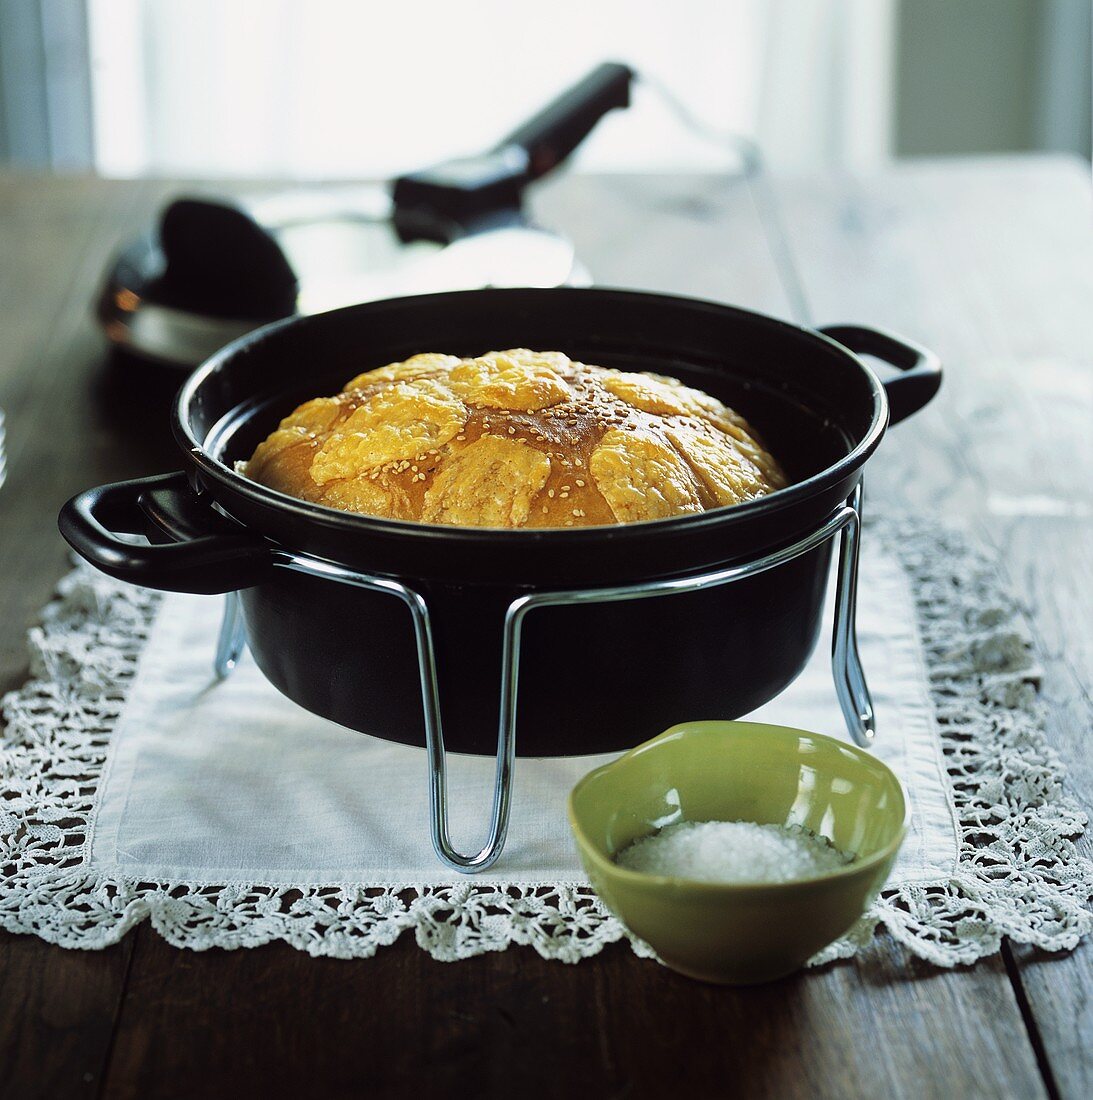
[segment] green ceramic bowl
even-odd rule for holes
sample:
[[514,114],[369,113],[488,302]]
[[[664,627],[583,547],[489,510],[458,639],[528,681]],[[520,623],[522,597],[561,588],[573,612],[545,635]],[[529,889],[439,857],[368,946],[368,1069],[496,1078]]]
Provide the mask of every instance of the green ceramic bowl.
[[[750,984],[776,979],[795,970],[854,925],[886,881],[906,831],[910,811],[902,784],[890,769],[868,753],[830,737],[779,726],[743,722],[709,721],[680,724],[584,777],[570,793],[568,814],[584,867],[601,898],[631,932],[652,946],[668,966],[688,976],[717,983]],[[613,859],[627,844],[664,826],[684,821],[737,820],[806,826],[856,858],[833,872],[779,884],[713,884],[626,870]]]

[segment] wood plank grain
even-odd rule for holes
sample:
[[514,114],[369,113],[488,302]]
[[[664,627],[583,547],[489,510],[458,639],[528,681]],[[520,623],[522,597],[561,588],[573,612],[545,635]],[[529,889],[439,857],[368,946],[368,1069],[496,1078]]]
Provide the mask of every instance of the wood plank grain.
[[[934,407],[893,433],[869,470],[873,498],[891,494],[912,507],[972,531],[995,547],[1008,582],[1023,601],[1041,665],[1047,730],[1069,770],[1069,787],[1087,809],[1093,808],[1093,765],[1087,745],[1093,721],[1093,477],[1093,255],[1088,244],[1091,208],[1088,165],[1064,160],[917,165],[852,185],[804,181],[785,190],[791,231],[818,314],[824,320],[851,318],[904,331],[937,350],[947,365],[946,385]],[[1019,979],[1061,1095],[1079,1097],[1093,1095],[1093,1062],[1088,1053],[1093,1027],[1093,948],[1085,943],[1071,956],[1050,960],[1026,948],[1015,952]],[[1088,855],[1093,849],[1088,834],[1079,846]]]
[[[7,479],[0,491],[0,563],[3,621],[0,627],[0,691],[8,690],[26,677],[25,633],[64,570],[68,552],[56,532],[56,512],[67,497],[87,486],[89,475],[109,480],[152,471],[139,443],[141,431],[166,414],[167,401],[150,410],[132,396],[146,392],[147,386],[129,385],[129,418],[117,417],[125,397],[111,391],[115,384],[89,310],[106,257],[118,241],[119,230],[149,206],[144,185],[120,185],[115,189],[94,181],[13,182],[9,176],[0,192],[0,233],[5,244],[0,303],[0,408],[5,409]],[[159,429],[154,432],[161,451],[154,465],[171,460]]]
[[695,983],[647,962],[641,964],[621,945],[575,967],[545,961],[526,948],[448,964],[434,963],[407,937],[364,962],[313,960],[281,945],[230,953],[177,952],[142,927],[105,1088],[110,1097],[189,1097],[195,1095],[393,1093],[417,1081],[437,1095],[565,1097],[586,1096],[734,1095],[772,1098],[899,1096],[1034,1097],[1046,1094],[1020,1042],[1020,1019],[997,993],[1009,989],[999,959],[960,976],[934,970],[888,945],[879,945],[864,966],[841,965],[755,989],[729,989]]
[[[846,1072],[864,1092],[900,1091],[904,1049],[930,1050],[941,1080],[959,1078],[965,1093],[989,1095],[1015,1083],[1028,1095],[1037,1095],[1039,1077],[1005,973],[996,965],[969,975],[940,974],[930,977],[932,995],[942,1005],[937,1028],[924,1029],[912,982],[898,981],[889,946],[878,945],[851,967],[816,973],[799,980],[806,991],[793,1013],[764,1013],[767,1040],[772,1049],[794,1042],[797,1027],[812,1034],[810,1074],[802,1057],[772,1063],[769,1095],[786,1095],[794,1079],[815,1095],[845,1095]],[[787,305],[746,185],[742,181],[610,178],[567,181],[541,196],[537,209],[542,221],[564,226],[601,282],[691,292],[784,314]],[[476,975],[487,969],[492,989],[504,978],[517,983],[530,968],[540,973],[542,985],[563,1007],[541,1050],[571,1050],[574,1084],[582,1079],[603,1087],[641,1090],[664,1050],[648,1044],[648,1008],[671,982],[682,1031],[710,1020],[701,1050],[751,1016],[752,1008],[721,990],[716,1012],[706,992],[622,953],[613,954],[609,982],[599,976],[599,962],[571,971],[548,966],[525,950],[449,968],[412,954],[402,945],[401,973],[412,972],[414,978],[388,976],[395,963],[382,955],[361,966],[362,976],[340,979],[387,991],[385,1011],[397,1033],[422,1034],[421,1003],[463,1004],[474,1020],[485,995]],[[160,1072],[156,1066],[186,1060],[188,1045],[174,1042],[166,1025],[172,1009],[157,1010],[155,1000],[176,955],[142,928],[132,991],[139,1010],[124,1016],[116,1042],[113,1081],[140,1081],[160,1087],[182,1069]],[[215,972],[231,988],[227,970],[238,968],[240,985],[261,980],[258,958],[187,962],[179,994],[208,986]],[[430,1072],[440,1080],[458,1082],[467,1038],[449,1021]],[[493,1064],[498,1085],[542,1061],[506,1052],[499,1039],[479,1047],[478,1060]],[[884,998],[893,1055],[878,1059],[872,1042],[848,1041],[872,1033],[877,990],[890,988]],[[298,990],[313,966],[274,948],[277,972],[294,974],[287,987]],[[585,1044],[583,1015],[564,1006],[577,1005],[591,982],[596,1045]],[[699,1060],[695,1078],[711,1085],[728,1066],[715,1059]],[[244,1045],[277,1025],[271,1020],[239,1034]],[[337,1074],[339,1042],[318,1062]],[[736,1050],[737,1063],[747,1062],[745,1044]],[[532,1034],[546,1027],[536,1018]],[[616,1021],[630,1013],[625,1029]]]
[[0,933],[0,1096],[14,1100],[86,1100],[99,1095],[134,945],[132,937],[101,952],[63,951],[32,937]]
[[[237,1086],[250,1093],[259,1079],[280,1093],[288,1080],[362,1090],[402,1069],[456,1086],[479,1083],[486,1096],[525,1081],[536,1094],[578,1090],[637,1095],[668,1087],[681,1073],[708,1092],[742,1080],[756,1095],[947,1095],[950,1086],[967,1096],[1042,1095],[1043,1087],[1016,1001],[1001,966],[991,963],[963,973],[931,972],[880,939],[854,963],[811,973],[762,991],[727,991],[694,986],[620,949],[574,969],[543,961],[526,949],[449,966],[435,963],[408,942],[356,964],[311,959],[279,945],[251,952],[194,954],[172,950],[144,925],[137,933],[130,981],[105,1082],[111,1095],[185,1095]],[[17,334],[0,361],[0,403],[16,426],[10,485],[0,492],[0,523],[19,532],[19,547],[0,549],[0,593],[15,611],[0,624],[0,682],[15,683],[23,673],[22,631],[63,568],[64,554],[53,528],[55,509],[67,495],[88,484],[166,467],[172,454],[147,390],[102,370],[79,292],[66,302],[38,297],[35,286],[67,266],[76,285],[89,285],[110,244],[141,221],[167,186],[62,183],[0,185],[0,209],[44,229],[53,261],[43,260],[29,228],[18,238],[34,276],[10,310]],[[747,190],[738,180],[562,180],[536,203],[543,221],[564,225],[602,282],[686,291],[785,314],[786,304]],[[101,219],[79,237],[89,204],[101,203]],[[962,491],[945,483],[934,499],[945,506]],[[57,1077],[70,1080],[77,1060],[62,1057]],[[68,960],[68,954],[33,943],[43,958]],[[32,994],[26,1013],[49,998]]]
[[[0,694],[27,677],[25,630],[49,596],[65,565],[65,550],[56,538],[55,509],[83,476],[83,460],[96,449],[84,386],[98,354],[87,314],[88,278],[93,277],[116,228],[114,201],[123,197],[93,184],[70,180],[43,188],[39,183],[0,176],[0,241],[4,242],[0,279],[0,407],[6,411],[8,474],[0,499]],[[133,948],[131,939],[100,953],[65,952],[32,937],[0,934],[0,1095],[15,1097],[90,1097],[98,1094]]]

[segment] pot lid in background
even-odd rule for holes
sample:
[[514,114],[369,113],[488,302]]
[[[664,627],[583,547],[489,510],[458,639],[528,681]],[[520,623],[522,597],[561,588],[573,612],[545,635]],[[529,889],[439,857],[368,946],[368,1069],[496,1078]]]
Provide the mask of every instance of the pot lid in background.
[[339,186],[290,191],[238,204],[205,198],[179,198],[165,207],[159,225],[125,247],[109,269],[98,300],[98,315],[107,338],[117,346],[168,368],[188,371],[230,341],[263,324],[299,313],[316,313],[352,303],[446,290],[486,287],[586,285],[591,281],[565,238],[530,223],[522,208],[525,188],[564,161],[609,109],[628,106],[632,71],[622,64],[604,63],[486,153],[450,161],[400,178],[390,187]]

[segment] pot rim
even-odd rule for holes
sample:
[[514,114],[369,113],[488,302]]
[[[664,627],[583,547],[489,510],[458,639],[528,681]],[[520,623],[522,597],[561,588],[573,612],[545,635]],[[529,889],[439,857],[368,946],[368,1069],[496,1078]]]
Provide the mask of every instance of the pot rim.
[[[192,373],[182,386],[172,407],[171,425],[175,439],[202,473],[256,504],[274,508],[328,528],[405,537],[426,542],[460,542],[523,545],[546,540],[556,545],[577,545],[591,541],[664,536],[731,523],[739,523],[787,509],[818,494],[862,466],[877,448],[890,422],[887,392],[874,371],[853,351],[821,332],[753,310],[695,297],[609,287],[560,288],[491,288],[399,297],[343,307],[320,314],[289,317],[255,329],[221,348]],[[871,424],[861,440],[840,459],[810,477],[750,501],[667,518],[609,525],[532,529],[458,526],[392,519],[339,510],[291,496],[258,483],[213,457],[193,432],[186,413],[204,382],[234,357],[291,326],[312,323],[329,316],[364,309],[377,313],[403,308],[408,300],[427,308],[431,302],[487,294],[499,297],[530,294],[538,296],[589,296],[656,303],[668,302],[706,312],[727,313],[824,345],[850,360],[861,372],[871,391],[873,406]]]

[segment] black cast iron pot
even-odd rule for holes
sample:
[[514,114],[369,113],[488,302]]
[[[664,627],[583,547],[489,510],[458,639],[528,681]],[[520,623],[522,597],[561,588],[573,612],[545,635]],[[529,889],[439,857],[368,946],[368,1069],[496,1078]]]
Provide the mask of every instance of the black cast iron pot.
[[[411,744],[424,744],[423,714],[410,612],[392,596],[286,570],[275,559],[285,549],[409,584],[427,600],[434,630],[446,744],[454,752],[495,752],[503,614],[510,601],[527,592],[615,585],[694,574],[761,556],[814,532],[849,497],[888,426],[925,406],[940,386],[940,365],[931,354],[896,337],[856,326],[816,332],[721,304],[647,293],[566,288],[458,292],[372,303],[272,325],[228,345],[191,376],[177,398],[173,427],[184,456],[185,472],[94,488],[70,500],[59,514],[62,534],[80,554],[113,577],[165,590],[210,593],[241,590],[249,648],[273,685],[305,708],[356,730]],[[743,505],[637,525],[549,530],[493,530],[398,522],[332,510],[280,494],[233,472],[282,417],[307,398],[337,392],[349,376],[427,350],[469,356],[515,346],[559,351],[591,364],[670,374],[727,402],[756,426],[792,478],[790,487]],[[526,617],[520,676],[517,752],[537,756],[592,753],[629,747],[685,718],[735,718],[774,697],[801,672],[817,640],[831,553],[830,540],[791,562],[718,588],[635,601],[536,609]],[[883,385],[855,353],[875,355],[903,372]],[[145,533],[153,545],[132,545],[116,533]]]

